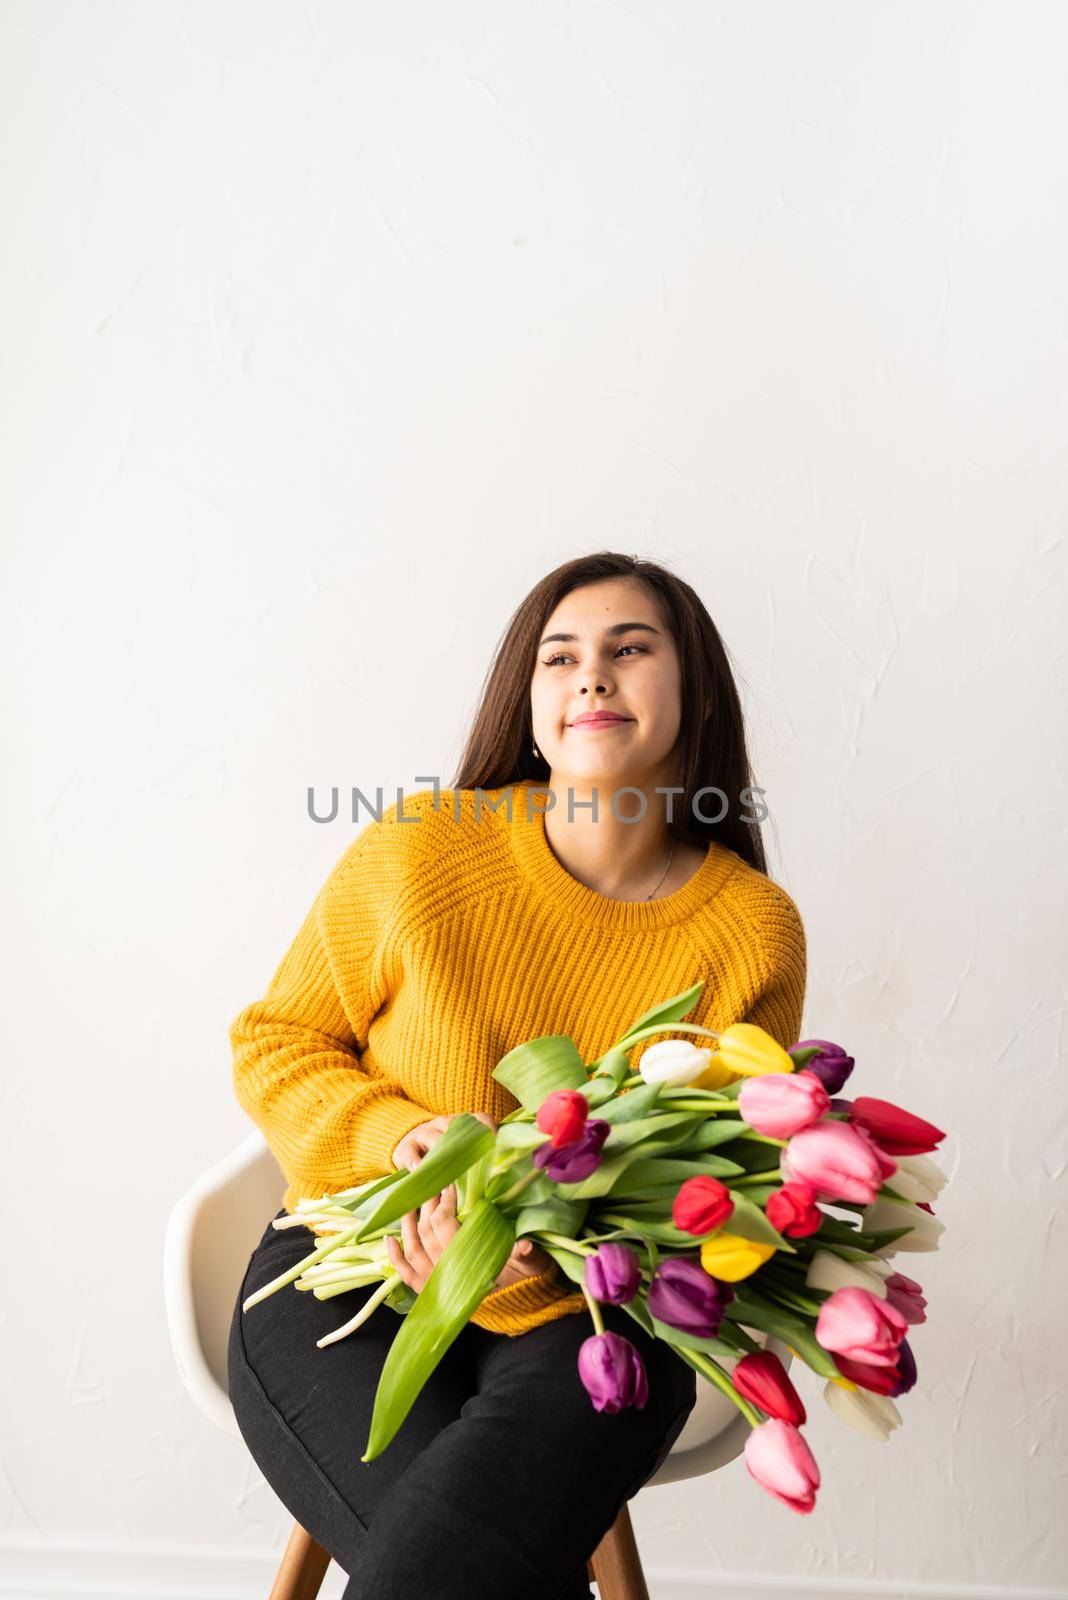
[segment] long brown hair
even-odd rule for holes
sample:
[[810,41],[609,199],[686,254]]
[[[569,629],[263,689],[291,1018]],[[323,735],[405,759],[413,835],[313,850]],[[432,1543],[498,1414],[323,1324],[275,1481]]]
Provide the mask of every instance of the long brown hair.
[[[749,815],[760,803],[742,793],[753,785],[740,698],[726,648],[704,604],[690,585],[657,563],[605,549],[564,563],[540,580],[519,605],[506,626],[485,679],[480,700],[452,785],[455,789],[496,789],[525,780],[544,784],[551,774],[547,761],[533,755],[530,686],[545,623],[563,597],[578,587],[613,578],[635,578],[647,585],[658,603],[677,645],[681,674],[680,784],[685,792],[675,798],[670,832],[678,841],[700,845],[712,839],[726,846],[763,873],[767,870],[759,820]],[[721,821],[705,821],[692,810],[693,795],[711,785],[723,791],[728,806]],[[723,804],[719,796],[705,796],[699,801],[702,813],[716,812]]]

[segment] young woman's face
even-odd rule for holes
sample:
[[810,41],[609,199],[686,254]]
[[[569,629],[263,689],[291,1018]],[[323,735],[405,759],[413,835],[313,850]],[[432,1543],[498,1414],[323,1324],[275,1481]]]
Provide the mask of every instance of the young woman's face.
[[[647,788],[674,781],[673,753],[681,726],[680,668],[676,646],[653,596],[638,579],[612,578],[571,591],[558,605],[543,627],[530,689],[534,742],[550,766],[553,790],[596,784],[604,789],[598,807],[609,804],[612,790],[627,783]],[[625,720],[589,725],[577,720],[599,709]]]

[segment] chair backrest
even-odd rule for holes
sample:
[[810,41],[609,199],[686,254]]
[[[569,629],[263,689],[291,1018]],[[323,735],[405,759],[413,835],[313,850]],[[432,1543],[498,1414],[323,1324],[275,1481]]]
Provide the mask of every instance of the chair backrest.
[[[260,1131],[255,1128],[238,1147],[205,1173],[173,1207],[166,1232],[163,1269],[164,1293],[172,1346],[180,1374],[194,1402],[213,1423],[239,1440],[241,1436],[228,1397],[227,1346],[230,1323],[243,1274],[270,1218],[282,1207],[286,1180]],[[709,1382],[699,1379],[695,1407],[671,1452],[649,1483],[655,1486],[705,1474],[727,1464],[742,1452],[750,1426],[735,1405]],[[792,1353],[780,1340],[749,1330],[789,1368]],[[733,1362],[720,1361],[729,1372]]]
[[241,1438],[228,1396],[227,1345],[232,1313],[245,1269],[269,1219],[282,1207],[286,1185],[284,1176],[260,1131],[256,1128],[239,1146],[205,1173],[173,1207],[166,1231],[163,1266],[165,1299],[173,1352],[181,1375],[194,1401],[212,1422],[237,1439]]

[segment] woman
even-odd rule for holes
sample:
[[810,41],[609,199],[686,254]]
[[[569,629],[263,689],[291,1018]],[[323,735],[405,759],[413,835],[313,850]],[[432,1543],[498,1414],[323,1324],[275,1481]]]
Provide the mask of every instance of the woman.
[[[410,795],[365,827],[330,875],[264,997],[231,1024],[236,1098],[262,1130],[289,1182],[282,1209],[422,1159],[454,1114],[469,1110],[494,1126],[516,1103],[490,1074],[504,1053],[530,1037],[565,1032],[591,1061],[653,1002],[705,981],[691,1019],[718,1030],[739,1018],[757,1022],[787,1046],[799,1037],[806,971],[805,933],[793,900],[766,876],[737,689],[717,630],[694,590],[658,565],[604,551],[563,565],[536,585],[513,616],[492,666],[453,790]],[[380,1457],[361,1463],[382,1362],[401,1321],[387,1306],[354,1334],[321,1349],[315,1342],[353,1316],[373,1287],[325,1300],[284,1289],[242,1314],[241,1301],[309,1252],[308,1230],[267,1223],[234,1307],[229,1356],[230,1391],[240,1429],[262,1472],[289,1510],[351,1576],[344,1600],[492,1600],[589,1600],[587,1561],[623,1506],[660,1467],[695,1403],[695,1373],[619,1308],[605,1305],[604,1323],[637,1345],[648,1375],[648,1403],[611,1414],[595,1410],[577,1374],[577,1351],[593,1331],[584,1301],[540,1248],[521,1243]],[[405,1218],[392,1257],[397,1273],[418,1293],[457,1227],[452,1186]]]

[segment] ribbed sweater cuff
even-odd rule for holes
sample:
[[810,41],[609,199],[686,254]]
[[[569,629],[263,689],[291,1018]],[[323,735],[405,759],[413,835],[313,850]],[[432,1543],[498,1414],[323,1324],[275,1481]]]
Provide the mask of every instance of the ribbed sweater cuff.
[[489,1332],[517,1335],[534,1327],[586,1308],[582,1293],[568,1293],[560,1282],[558,1264],[554,1262],[540,1273],[491,1291],[482,1301],[469,1320]]
[[393,1152],[403,1137],[420,1123],[432,1120],[433,1113],[397,1092],[375,1098],[361,1110],[357,1126],[357,1137],[361,1170],[375,1168],[382,1172],[394,1170]]

